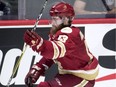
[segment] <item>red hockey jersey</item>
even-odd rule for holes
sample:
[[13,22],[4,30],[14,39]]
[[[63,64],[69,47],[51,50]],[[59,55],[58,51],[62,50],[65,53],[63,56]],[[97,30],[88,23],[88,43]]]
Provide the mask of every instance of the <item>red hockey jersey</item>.
[[56,63],[58,64],[58,69],[60,74],[72,74],[79,77],[89,80],[91,80],[95,79],[98,74],[98,62],[97,60],[90,52],[87,46],[84,36],[80,30],[79,28],[73,27],[66,27],[56,32],[56,34],[50,37],[50,40],[44,40],[43,45],[43,49],[39,50],[41,51],[41,55],[47,59],[51,59]]

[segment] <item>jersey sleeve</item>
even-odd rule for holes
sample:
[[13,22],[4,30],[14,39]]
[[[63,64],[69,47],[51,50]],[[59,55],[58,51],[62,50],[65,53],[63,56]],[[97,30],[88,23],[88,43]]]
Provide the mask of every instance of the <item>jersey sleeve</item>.
[[42,74],[43,76],[45,72],[45,71],[51,67],[54,62],[52,61],[54,60],[47,59],[43,57],[40,61],[33,65],[32,67],[33,69],[33,67],[37,69],[38,70],[39,68]]
[[43,47],[43,49],[41,51],[41,55],[45,57],[45,58],[52,59],[56,59],[62,57],[64,57],[66,55],[67,51],[67,50],[74,49],[72,48],[74,43],[73,44],[69,36],[69,34],[73,33],[72,32],[72,29],[69,27],[65,27],[67,28],[62,29],[56,33],[54,40],[50,41],[48,40],[44,40]]

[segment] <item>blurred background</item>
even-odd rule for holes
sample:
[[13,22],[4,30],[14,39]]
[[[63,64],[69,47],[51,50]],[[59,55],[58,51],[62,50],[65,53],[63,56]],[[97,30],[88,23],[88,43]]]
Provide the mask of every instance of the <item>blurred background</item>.
[[[51,18],[49,16],[49,12],[50,8],[53,4],[57,2],[64,1],[69,3],[74,7],[76,15],[75,18],[115,18],[116,16],[116,0],[93,0],[95,1],[91,0],[48,0],[47,6],[46,7],[43,13],[42,19],[47,19]],[[39,14],[40,11],[42,7],[44,2],[46,1],[44,0],[0,0],[0,20],[20,20],[24,19],[22,20],[32,19],[36,19]],[[4,5],[1,5],[3,4],[4,2]],[[2,4],[1,3],[2,1]]]

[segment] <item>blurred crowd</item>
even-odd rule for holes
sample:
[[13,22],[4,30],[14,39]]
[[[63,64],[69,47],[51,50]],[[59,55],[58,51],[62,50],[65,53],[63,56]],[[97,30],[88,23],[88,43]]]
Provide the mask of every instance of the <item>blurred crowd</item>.
[[75,0],[74,5],[74,7],[76,14],[116,14],[116,0]]
[[[84,15],[92,15],[93,18],[95,14],[96,15],[108,15],[106,14],[110,15],[111,14],[116,15],[116,0],[49,0],[47,4],[46,8],[43,14],[42,18],[49,18],[49,13],[47,13],[51,6],[56,2],[58,2],[63,1],[71,4],[74,8],[75,14],[79,16],[75,16],[79,18],[81,14],[82,17],[88,17]],[[23,19],[35,19],[37,17],[38,13],[41,9],[42,5],[42,2],[44,2],[44,0],[35,0],[31,1],[33,0],[28,0],[28,3],[26,0],[24,1],[25,0],[0,0],[0,17],[4,16],[4,14],[6,19],[6,15],[10,15],[19,17]],[[12,1],[12,3],[10,2]],[[39,2],[41,1],[41,3]]]
[[10,4],[9,3],[2,0],[0,0],[0,16],[7,15],[9,15],[11,11]]

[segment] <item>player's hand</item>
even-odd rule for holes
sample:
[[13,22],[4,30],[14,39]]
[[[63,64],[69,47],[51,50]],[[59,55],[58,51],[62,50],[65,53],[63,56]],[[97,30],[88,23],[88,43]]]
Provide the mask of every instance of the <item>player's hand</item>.
[[33,87],[33,85],[31,77],[29,77],[25,79],[25,81],[26,87]]
[[35,51],[39,50],[39,46],[40,48],[43,43],[43,40],[37,33],[33,31],[27,30],[24,35],[24,40],[26,43],[27,44],[31,47],[32,47],[32,48],[34,51],[37,50]]
[[[30,70],[26,76],[25,79],[25,85],[26,83],[27,87],[31,87],[33,84],[34,83],[37,81],[41,74],[40,74],[41,71],[39,70],[42,70],[38,67],[37,69],[37,66],[34,65]],[[40,72],[39,72],[39,71],[40,71]]]

